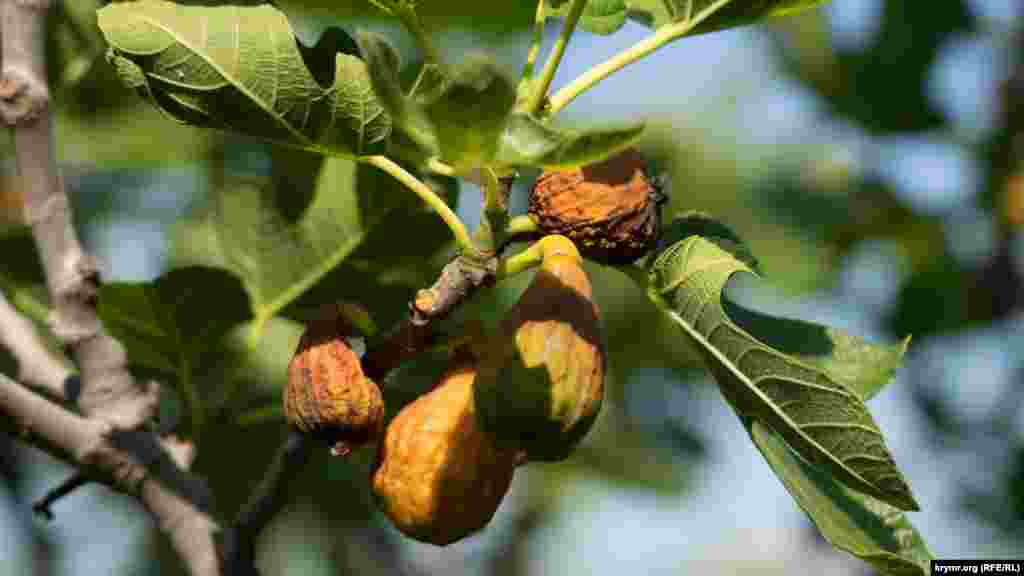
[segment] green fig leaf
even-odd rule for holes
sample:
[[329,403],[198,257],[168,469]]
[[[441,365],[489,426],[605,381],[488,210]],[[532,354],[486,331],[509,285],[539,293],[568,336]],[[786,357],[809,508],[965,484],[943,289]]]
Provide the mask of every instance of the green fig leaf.
[[509,166],[530,166],[548,169],[565,169],[593,163],[604,159],[634,143],[642,133],[645,124],[639,123],[618,128],[582,130],[571,130],[552,127],[539,121],[528,115],[516,113],[508,118],[495,159],[496,163]]
[[402,185],[383,173],[344,158],[330,156],[321,165],[313,197],[298,218],[290,219],[281,213],[273,194],[294,194],[284,187],[276,189],[265,179],[238,178],[214,193],[207,205],[192,217],[180,223],[172,235],[172,265],[177,266],[202,265],[227,270],[240,278],[251,307],[254,330],[258,335],[261,325],[282,311],[320,281],[359,247],[375,226],[388,218],[407,223],[400,215],[419,209],[419,203],[410,203],[408,194],[398,188]]
[[481,54],[470,54],[458,64],[445,71],[443,80],[420,94],[416,99],[430,119],[438,137],[442,159],[460,172],[491,164],[497,151],[506,120],[516,101],[516,85],[491,57]]
[[[685,30],[683,36],[700,34],[754,23],[768,18],[787,15],[818,6],[828,0],[589,0],[580,19],[580,26],[587,31],[597,34],[612,34],[623,26],[626,19],[630,19],[650,28],[657,29],[670,25],[678,25]],[[569,2],[565,0],[546,0],[546,16],[551,17],[564,17],[568,11]]]
[[237,279],[224,271],[200,267],[187,267],[167,272],[152,282],[127,282],[104,283],[100,288],[97,312],[107,330],[126,346],[130,363],[188,380],[196,376],[191,372],[213,357],[218,356],[216,344],[229,329],[247,319],[249,314],[246,298]]
[[753,442],[798,504],[811,519],[829,543],[871,564],[883,576],[926,576],[931,573],[930,564],[933,557],[920,534],[900,510],[868,495],[850,489],[836,481],[834,477],[808,464],[797,456],[777,433],[758,420],[745,420],[745,424]]
[[357,37],[358,44],[367,64],[370,82],[378,100],[391,117],[398,128],[407,135],[417,145],[425,150],[431,155],[438,155],[441,151],[434,125],[430,121],[426,114],[418,104],[403,93],[399,77],[401,64],[397,51],[382,35],[368,32],[358,32]]
[[[877,388],[877,380],[888,380],[889,372],[849,360],[865,356],[846,352],[867,344],[840,336],[824,342],[833,347],[817,361],[806,360],[814,354],[791,355],[772,347],[743,329],[729,316],[721,296],[728,280],[739,272],[755,273],[737,254],[715,239],[692,235],[678,241],[661,251],[648,269],[648,294],[699,350],[724,396],[740,416],[762,422],[780,434],[803,459],[825,469],[846,485],[905,510],[918,510],[918,505],[886,446],[882,435],[864,403],[865,392]],[[670,228],[685,228],[687,219],[679,219]],[[768,322],[768,316],[759,316],[760,323]]]
[[[579,21],[579,26],[586,31],[598,35],[609,35],[617,31],[625,24],[629,11],[629,2],[625,0],[589,0],[584,8]],[[550,18],[558,17],[563,18],[567,15],[570,3],[564,0],[545,0],[545,17]]]
[[158,0],[110,4],[97,12],[99,27],[110,46],[106,57],[125,83],[177,123],[241,133],[298,148],[351,157],[384,152],[391,132],[391,120],[375,97],[365,65],[357,56],[339,51],[325,56],[324,52],[341,49],[346,43],[338,41],[340,30],[325,35],[318,46],[308,50],[298,42],[285,14],[269,4],[253,6],[189,6]]

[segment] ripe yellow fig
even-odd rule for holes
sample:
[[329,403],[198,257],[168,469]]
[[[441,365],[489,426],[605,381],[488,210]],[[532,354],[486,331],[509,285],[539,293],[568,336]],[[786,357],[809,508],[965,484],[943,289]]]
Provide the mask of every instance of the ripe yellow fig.
[[473,391],[475,372],[471,365],[464,365],[445,374],[434,389],[405,406],[388,425],[372,475],[372,486],[379,506],[397,528],[414,539],[438,545],[447,545],[483,528],[494,515],[509,487],[518,461],[515,452],[499,450],[477,424],[474,412]]
[[592,299],[592,290],[578,251],[570,240],[561,236],[548,236],[541,240],[543,263],[527,289],[502,320],[496,333],[480,360],[476,391],[476,404],[481,423],[496,439],[502,448],[522,451],[529,461],[557,461],[565,459],[590,428],[597,416],[603,400],[606,359],[598,309]]
[[288,368],[288,381],[284,393],[284,406],[286,419],[293,428],[312,434],[327,443],[334,455],[346,455],[354,448],[373,441],[380,435],[384,420],[384,404],[380,388],[363,373],[359,357],[349,348],[345,338],[353,333],[342,318],[337,307],[328,305],[321,312],[320,317],[307,326]]

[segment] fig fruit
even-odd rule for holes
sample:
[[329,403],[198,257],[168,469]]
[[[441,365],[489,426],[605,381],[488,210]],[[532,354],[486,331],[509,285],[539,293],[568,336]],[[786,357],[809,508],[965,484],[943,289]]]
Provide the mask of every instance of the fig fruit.
[[353,336],[353,331],[343,317],[339,308],[332,305],[323,308],[319,317],[308,325],[301,338],[295,354],[288,365],[288,379],[284,394],[284,408],[286,419],[293,428],[314,435],[327,443],[334,455],[345,455],[354,448],[373,441],[380,435],[384,420],[384,404],[380,388],[363,373],[359,357],[349,347],[345,337]]
[[597,416],[603,399],[606,356],[597,307],[592,300],[592,290],[579,253],[571,241],[563,236],[547,236],[540,241],[543,257],[542,265],[518,301],[501,320],[496,334],[485,349],[479,364],[476,391],[476,404],[481,423],[503,448],[523,451],[528,461],[557,461],[565,459],[590,428]]
[[404,407],[389,424],[380,446],[371,481],[378,505],[399,530],[412,538],[437,545],[447,545],[482,529],[494,515],[510,485],[518,461],[515,453],[498,449],[491,438],[481,430],[476,421],[473,398],[475,371],[470,363],[445,373],[433,389]]
[[608,264],[622,264],[634,261],[651,249],[657,237],[660,223],[660,207],[666,199],[659,187],[650,181],[645,172],[645,162],[637,150],[630,148],[601,162],[570,170],[545,172],[537,179],[530,194],[528,213],[543,233],[564,235],[574,241],[583,255],[590,259]]

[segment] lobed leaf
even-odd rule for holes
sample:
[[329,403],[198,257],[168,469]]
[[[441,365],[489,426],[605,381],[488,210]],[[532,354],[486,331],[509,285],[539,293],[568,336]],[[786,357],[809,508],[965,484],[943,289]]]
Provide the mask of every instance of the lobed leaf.
[[[882,435],[863,402],[865,397],[876,388],[879,380],[887,381],[891,370],[880,370],[865,360],[873,356],[891,356],[892,351],[871,346],[853,338],[823,329],[818,335],[824,353],[790,355],[771,346],[747,332],[730,317],[721,295],[729,279],[738,272],[755,273],[727,244],[692,234],[664,249],[649,266],[649,294],[698,348],[725,397],[740,416],[760,421],[781,435],[802,458],[827,470],[846,485],[905,510],[918,510],[918,505],[888,451]],[[771,318],[763,315],[756,317],[762,328],[771,328]],[[681,218],[671,228],[686,229],[692,219]],[[732,312],[743,308],[729,305]]]
[[391,120],[375,97],[365,64],[357,56],[337,51],[325,59],[322,52],[341,49],[337,30],[325,35],[318,47],[309,50],[299,44],[285,15],[270,4],[251,6],[189,6],[158,0],[110,4],[97,12],[98,24],[110,46],[107,57],[125,83],[175,121],[191,125],[242,133],[290,146],[348,156],[370,155],[384,150],[391,132]]
[[273,189],[266,181],[254,179],[238,180],[218,192],[208,205],[194,217],[179,224],[172,237],[173,263],[178,266],[199,264],[228,270],[239,277],[248,296],[257,333],[261,324],[279,313],[342,262],[359,246],[373,228],[396,209],[408,205],[408,196],[397,189],[397,182],[369,168],[363,168],[363,177],[370,178],[359,185],[360,165],[343,158],[327,158],[321,167],[312,199],[296,219],[286,218],[279,210],[272,195],[290,193],[287,188]]

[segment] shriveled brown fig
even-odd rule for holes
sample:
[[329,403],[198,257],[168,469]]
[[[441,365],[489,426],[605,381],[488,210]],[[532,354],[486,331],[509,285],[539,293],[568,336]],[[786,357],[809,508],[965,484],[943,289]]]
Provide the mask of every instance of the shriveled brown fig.
[[629,148],[601,162],[575,169],[542,173],[535,183],[529,197],[528,213],[543,233],[565,235],[576,243],[581,253],[588,258],[610,264],[620,264],[634,261],[645,254],[656,240],[659,227],[659,207],[666,198],[647,176],[644,169],[645,162],[636,149]]
[[479,363],[476,390],[476,404],[481,424],[504,449],[522,450],[530,461],[558,461],[566,458],[591,427],[599,412],[603,397],[606,357],[597,306],[593,302],[590,282],[581,265],[581,257],[572,242],[563,236],[549,236],[540,240],[543,258],[541,267],[518,301],[505,315]]
[[288,381],[284,393],[284,408],[287,421],[294,428],[314,435],[327,443],[335,455],[347,455],[352,449],[375,440],[380,435],[384,420],[384,404],[380,388],[363,373],[359,357],[351,350],[345,339],[354,334],[337,306],[331,305],[323,308],[319,317],[307,326],[288,368]]
[[445,374],[433,389],[404,407],[388,425],[372,475],[372,487],[380,507],[398,529],[414,539],[438,545],[453,543],[483,528],[493,517],[509,487],[517,462],[517,455],[513,452],[499,450],[477,424],[474,412],[473,391],[475,372],[471,365],[464,365]]

